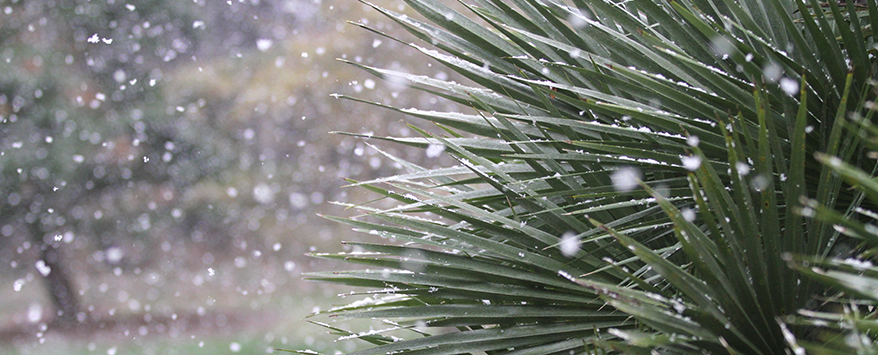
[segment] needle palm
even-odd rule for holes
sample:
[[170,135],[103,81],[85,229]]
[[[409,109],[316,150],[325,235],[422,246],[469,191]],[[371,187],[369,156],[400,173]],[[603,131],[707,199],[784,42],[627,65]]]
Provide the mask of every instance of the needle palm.
[[365,216],[336,219],[359,230],[403,244],[350,243],[357,253],[317,255],[367,265],[370,269],[311,275],[312,279],[373,288],[365,299],[327,313],[394,321],[384,331],[351,332],[326,324],[345,338],[359,338],[378,346],[352,354],[463,354],[681,353],[784,354],[804,349],[832,351],[873,341],[874,333],[817,325],[871,319],[875,292],[860,282],[875,282],[878,271],[868,263],[877,237],[868,221],[875,218],[874,158],[868,158],[876,65],[872,28],[878,23],[878,8],[812,1],[634,0],[573,0],[571,5],[555,0],[473,0],[465,4],[473,20],[436,0],[407,1],[426,21],[374,7],[430,46],[408,44],[475,83],[468,85],[351,63],[381,78],[401,82],[473,108],[471,114],[387,107],[440,125],[448,133],[417,138],[383,137],[388,141],[447,152],[461,163],[457,166],[427,169],[397,158],[409,173],[355,184],[397,201],[399,208],[356,206]]

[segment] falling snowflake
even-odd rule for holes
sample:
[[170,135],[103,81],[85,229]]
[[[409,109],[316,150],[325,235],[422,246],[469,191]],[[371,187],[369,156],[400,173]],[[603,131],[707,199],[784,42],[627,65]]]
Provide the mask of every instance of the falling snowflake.
[[694,171],[698,169],[701,165],[702,160],[701,157],[697,156],[681,156],[681,160],[683,165],[687,170]]
[[49,275],[52,271],[50,266],[46,265],[45,261],[41,260],[38,260],[35,264],[35,266],[40,273],[40,274],[44,276],[44,277]]
[[579,252],[580,248],[580,244],[578,236],[573,232],[565,232],[561,237],[561,241],[559,246],[561,251],[562,255],[569,258],[575,256]]
[[640,170],[634,167],[621,167],[610,175],[615,190],[621,192],[631,191],[637,187],[642,176]]
[[796,95],[799,90],[799,86],[798,82],[792,79],[785,77],[781,78],[779,83],[781,88],[787,95],[792,96]]
[[737,172],[740,176],[745,176],[749,174],[751,169],[749,165],[743,162],[739,162],[735,163],[735,168]]
[[256,41],[257,49],[258,49],[263,52],[267,51],[269,49],[273,46],[273,40],[269,39],[259,39]]
[[441,153],[445,150],[445,146],[441,144],[430,144],[427,148],[425,152],[426,156],[429,158],[435,158],[441,155]]
[[683,219],[687,221],[687,222],[691,222],[695,221],[696,217],[696,215],[695,211],[689,208],[682,208],[681,212]]

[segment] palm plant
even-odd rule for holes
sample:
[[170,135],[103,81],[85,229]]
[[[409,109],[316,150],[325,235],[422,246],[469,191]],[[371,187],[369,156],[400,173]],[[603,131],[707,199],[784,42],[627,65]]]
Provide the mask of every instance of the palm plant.
[[368,288],[364,299],[323,313],[359,318],[389,319],[387,329],[358,332],[323,324],[346,339],[361,339],[376,345],[351,354],[507,354],[656,353],[772,354],[869,349],[875,337],[874,309],[878,270],[868,262],[875,257],[876,228],[868,222],[876,217],[875,158],[868,154],[876,89],[869,84],[876,72],[874,29],[878,23],[877,5],[796,0],[735,1],[719,0],[571,0],[471,0],[464,4],[472,19],[435,0],[412,0],[407,2],[425,21],[373,6],[428,46],[397,39],[471,80],[470,85],[351,63],[383,79],[409,82],[412,86],[471,108],[471,114],[386,107],[437,124],[446,133],[418,138],[384,137],[379,139],[450,154],[460,165],[428,169],[390,156],[410,171],[400,175],[353,184],[397,202],[393,209],[355,205],[364,215],[352,218],[328,217],[393,242],[349,244],[356,252],[316,255],[366,265],[368,269],[310,275],[312,279]]
[[[805,199],[803,208],[804,214],[813,216],[817,219],[833,225],[834,230],[859,242],[857,250],[828,258],[824,257],[787,255],[786,258],[792,268],[828,287],[821,296],[823,310],[801,309],[798,315],[787,317],[786,322],[792,326],[803,328],[812,336],[798,341],[796,345],[814,354],[832,354],[849,353],[852,349],[858,354],[878,354],[878,347],[874,342],[873,330],[878,328],[878,322],[874,308],[878,303],[878,269],[872,264],[878,252],[878,228],[874,227],[878,216],[874,208],[878,200],[878,185],[874,179],[875,166],[870,172],[835,157],[819,154],[815,158],[844,180],[868,202],[846,206],[852,209],[845,212],[829,209],[816,200]],[[874,159],[878,145],[878,131],[871,121],[855,114],[847,127],[867,148],[869,156]]]

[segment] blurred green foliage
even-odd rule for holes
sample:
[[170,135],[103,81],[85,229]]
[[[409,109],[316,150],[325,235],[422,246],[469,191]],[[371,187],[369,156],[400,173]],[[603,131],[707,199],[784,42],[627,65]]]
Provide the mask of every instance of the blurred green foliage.
[[[9,279],[2,286],[17,298],[7,298],[0,313],[14,326],[54,325],[47,311],[31,325],[27,308],[53,300],[69,321],[105,321],[109,313],[171,314],[181,308],[190,313],[209,302],[217,313],[240,307],[251,309],[290,304],[282,290],[319,294],[319,301],[333,290],[299,285],[299,274],[313,265],[302,256],[314,247],[334,245],[348,229],[315,217],[317,213],[339,213],[344,209],[327,202],[347,199],[341,176],[362,179],[395,172],[399,167],[359,140],[327,133],[332,130],[407,135],[413,133],[398,114],[365,108],[328,96],[337,92],[355,92],[376,100],[391,100],[409,105],[443,105],[434,99],[407,91],[402,87],[361,80],[356,69],[334,60],[338,58],[408,70],[425,69],[448,76],[403,46],[360,31],[344,22],[352,17],[390,31],[394,25],[376,20],[380,15],[362,12],[364,5],[356,2],[270,1],[223,2],[187,1],[134,1],[17,0],[0,2],[0,268]],[[392,148],[394,154],[433,163],[418,151]],[[39,348],[35,337],[24,342]],[[384,1],[396,9],[402,2]]]

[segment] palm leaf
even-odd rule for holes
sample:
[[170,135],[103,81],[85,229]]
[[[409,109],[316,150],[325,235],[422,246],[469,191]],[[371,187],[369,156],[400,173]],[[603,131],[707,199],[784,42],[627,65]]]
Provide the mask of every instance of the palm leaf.
[[[878,241],[870,223],[878,196],[874,160],[862,158],[864,149],[874,149],[871,103],[876,93],[867,83],[875,76],[873,25],[878,22],[878,9],[820,4],[813,0],[742,2],[723,0],[575,0],[570,4],[555,0],[476,0],[456,8],[435,0],[409,0],[421,19],[370,5],[427,45],[358,25],[406,45],[447,66],[472,85],[350,63],[382,79],[411,82],[411,87],[462,104],[469,112],[442,112],[399,108],[340,95],[348,99],[384,107],[442,126],[447,137],[416,129],[423,137],[378,137],[381,141],[427,149],[439,146],[459,163],[454,167],[424,168],[391,156],[409,169],[408,173],[351,184],[380,196],[370,203],[350,206],[359,217],[327,217],[386,240],[385,244],[347,243],[356,252],[315,256],[364,265],[369,269],[312,274],[311,279],[370,288],[362,300],[326,312],[329,316],[397,320],[398,327],[375,332],[338,332],[342,339],[360,338],[378,346],[351,354],[456,354],[461,353],[516,354],[647,353],[657,349],[671,353],[775,354],[836,349],[845,330],[813,331],[818,318],[835,319],[823,299],[876,301],[865,296],[877,276],[828,256],[846,246]],[[860,327],[852,336],[868,339],[869,316],[842,318]]]

